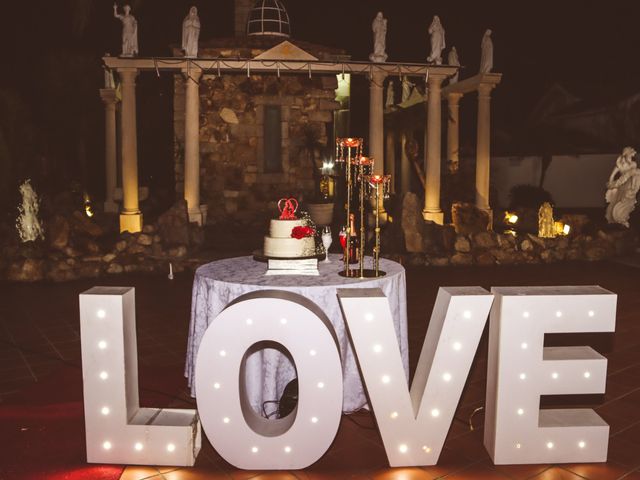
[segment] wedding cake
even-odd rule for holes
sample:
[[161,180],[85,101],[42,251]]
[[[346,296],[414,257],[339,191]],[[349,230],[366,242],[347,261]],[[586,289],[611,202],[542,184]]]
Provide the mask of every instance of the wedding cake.
[[285,258],[297,258],[311,256],[315,255],[315,244],[314,231],[311,227],[307,226],[304,220],[295,218],[295,213],[298,205],[295,199],[283,199],[278,203],[281,213],[280,218],[270,220],[269,235],[264,237],[263,253],[266,257]]
[[306,228],[303,220],[298,219],[292,220],[288,220],[272,219],[270,223],[269,235],[264,237],[264,243],[263,252],[266,257],[293,258],[310,256],[315,254],[315,240],[313,236],[307,236],[300,238],[292,237],[292,232],[297,228]]

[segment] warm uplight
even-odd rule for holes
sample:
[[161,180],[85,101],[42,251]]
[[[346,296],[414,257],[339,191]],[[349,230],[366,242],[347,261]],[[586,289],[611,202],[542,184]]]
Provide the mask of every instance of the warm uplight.
[[401,444],[398,448],[401,453],[406,453],[408,450],[408,446],[405,444]]
[[452,376],[450,373],[447,372],[443,374],[442,377],[445,382],[449,382],[451,380]]
[[522,415],[524,414],[524,410],[521,408],[520,407],[517,411],[517,414],[521,416]]
[[107,347],[107,342],[105,341],[100,341],[98,344],[98,348],[102,350],[106,349]]
[[290,453],[292,449],[291,448],[290,446],[285,446],[284,449],[285,453]]
[[107,441],[105,441],[102,446],[104,450],[109,450],[113,447],[112,446],[111,442]]
[[586,443],[584,441],[580,441],[578,444],[579,448],[583,449],[584,447],[585,449]]
[[519,217],[515,213],[509,212],[505,212],[505,222],[509,224],[514,225],[518,222]]
[[377,344],[373,346],[373,351],[376,353],[380,353],[382,350],[382,346],[378,344]]
[[311,420],[311,422],[315,424],[316,423],[318,422],[318,418],[316,417],[312,417]]
[[110,411],[109,407],[104,406],[101,410],[102,415],[109,415]]
[[256,446],[252,447],[251,451],[253,452],[251,453],[257,453],[259,451],[258,447],[254,447]]
[[546,445],[548,449],[552,449],[554,446],[553,442],[548,442]]
[[231,421],[230,420],[229,417],[224,417],[223,420],[224,423],[227,424]]
[[398,412],[395,412],[395,411],[390,414],[390,418],[394,419],[398,418]]
[[167,451],[170,452],[174,452],[176,448],[175,445],[176,444],[171,443],[167,445]]
[[97,317],[103,319],[106,317],[106,313],[104,309],[103,311],[102,309],[97,311]]
[[457,351],[461,350],[462,346],[460,342],[454,342],[453,345],[453,349]]
[[220,383],[217,383],[217,382],[213,384],[214,389],[220,389]]
[[432,409],[431,412],[432,417],[437,418],[435,417],[439,417],[440,413],[439,409],[435,408],[437,409]]
[[390,382],[390,377],[387,375],[383,375],[381,379],[382,383],[387,384]]
[[551,375],[551,376],[553,379],[557,379],[559,378],[559,374],[557,372],[553,372]]
[[143,444],[139,442],[137,442],[134,446],[135,450],[137,451],[141,451],[143,448]]
[[99,375],[100,379],[104,380],[108,379],[109,374],[105,371],[101,371]]

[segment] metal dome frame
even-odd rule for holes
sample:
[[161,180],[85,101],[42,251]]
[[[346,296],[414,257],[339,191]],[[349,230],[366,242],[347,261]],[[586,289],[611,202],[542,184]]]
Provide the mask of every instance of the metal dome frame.
[[[287,37],[288,39],[291,35],[291,26],[288,13],[284,5],[281,0],[258,0],[250,11],[247,23],[247,35],[255,36],[262,35]],[[277,11],[278,15],[277,19],[265,18],[265,10]],[[269,31],[265,30],[265,23],[278,25],[279,31]],[[256,10],[260,10],[260,17],[254,19],[253,17]],[[252,25],[258,24],[259,31],[251,31]]]

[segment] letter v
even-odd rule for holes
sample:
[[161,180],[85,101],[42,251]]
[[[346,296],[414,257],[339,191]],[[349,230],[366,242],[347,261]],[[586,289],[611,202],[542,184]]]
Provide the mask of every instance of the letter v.
[[384,445],[390,466],[436,465],[451,423],[493,301],[493,295],[481,287],[446,287],[439,290],[413,381],[409,392],[388,300],[380,289],[338,289],[338,295],[362,376]]

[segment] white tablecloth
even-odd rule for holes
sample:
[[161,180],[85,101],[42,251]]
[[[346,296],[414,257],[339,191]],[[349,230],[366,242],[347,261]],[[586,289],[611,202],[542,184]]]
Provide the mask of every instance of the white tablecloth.
[[[265,276],[268,264],[256,261],[251,257],[241,257],[216,261],[202,266],[195,272],[185,372],[192,396],[196,396],[195,387],[195,365],[198,348],[207,327],[228,304],[239,296],[256,290],[279,289],[297,293],[315,302],[325,313],[333,325],[338,339],[343,368],[344,393],[343,412],[352,412],[366,406],[367,402],[339,303],[336,290],[340,288],[380,288],[389,300],[404,367],[408,379],[408,356],[405,270],[399,263],[384,259],[380,259],[380,269],[388,273],[382,277],[362,280],[342,277],[337,274],[343,269],[342,255],[330,254],[330,263],[319,262],[320,276]],[[295,369],[288,358],[275,349],[265,349],[248,356],[246,365],[247,391],[252,407],[261,413],[264,401],[279,400],[287,383],[296,377]],[[365,265],[371,265],[371,259],[367,257]]]

